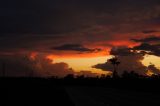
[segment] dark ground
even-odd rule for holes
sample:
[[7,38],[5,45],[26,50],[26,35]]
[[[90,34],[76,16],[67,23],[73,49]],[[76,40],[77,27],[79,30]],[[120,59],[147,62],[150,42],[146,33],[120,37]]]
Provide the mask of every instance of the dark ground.
[[40,105],[45,106],[160,106],[160,90],[158,85],[159,85],[160,80],[150,81],[151,80],[143,81],[145,80],[124,81],[114,80],[103,81],[103,85],[101,81],[89,81],[85,80],[81,81],[69,81],[41,79],[23,78],[10,78],[8,79],[0,79],[0,97],[3,99],[0,99],[0,106],[36,106]]
[[69,93],[69,94],[76,105],[77,106],[160,106],[160,96],[157,94],[153,94],[149,92],[141,92],[118,89],[113,88],[101,87],[86,87],[79,86],[81,87],[68,87],[67,90]]
[[73,102],[70,99],[64,87],[64,86],[59,85],[51,84],[44,80],[38,79],[40,80],[33,80],[33,82],[30,78],[30,80],[18,79],[22,81],[14,80],[14,79],[10,81],[9,80],[5,81],[5,85],[3,82],[3,86],[0,86],[1,91],[0,91],[2,95],[1,96],[3,99],[0,100],[2,104],[0,104],[0,106],[42,106],[63,106],[64,104],[67,106],[74,106]]

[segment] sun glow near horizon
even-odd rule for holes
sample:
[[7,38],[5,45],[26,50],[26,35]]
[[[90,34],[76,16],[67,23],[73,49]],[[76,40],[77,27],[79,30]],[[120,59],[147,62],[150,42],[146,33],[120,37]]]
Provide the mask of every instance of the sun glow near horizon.
[[142,62],[145,66],[149,66],[150,64],[154,64],[159,70],[160,68],[160,57],[152,55],[148,55],[144,56],[144,59],[142,61]]
[[112,56],[109,56],[105,57],[107,56],[104,56],[100,57],[94,57],[86,58],[88,57],[82,58],[79,57],[75,58],[58,58],[53,60],[53,63],[65,62],[66,63],[73,69],[77,72],[84,71],[90,71],[94,73],[105,74],[108,72],[104,71],[103,71],[99,69],[92,68],[92,66],[93,66],[99,63],[103,63],[107,61],[106,60],[110,58]]
[[[66,57],[65,59],[65,57],[61,58],[54,58],[52,59],[53,63],[58,63],[63,62],[68,64],[70,68],[72,68],[75,72],[86,71],[91,71],[93,73],[103,74],[107,74],[109,72],[105,71],[104,71],[100,69],[93,68],[91,67],[97,64],[104,63],[108,60],[107,59],[111,58],[111,55],[107,55],[109,56],[92,57],[78,57],[70,58]],[[150,65],[150,63],[154,64],[158,69],[160,66],[160,64],[158,64],[160,61],[160,57],[155,56],[151,55],[146,55],[145,57],[144,55],[144,59],[140,62],[146,66]]]

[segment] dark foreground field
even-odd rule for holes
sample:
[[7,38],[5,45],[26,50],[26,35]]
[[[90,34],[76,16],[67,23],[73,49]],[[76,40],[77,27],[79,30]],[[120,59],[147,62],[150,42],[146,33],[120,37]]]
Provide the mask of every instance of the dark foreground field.
[[60,80],[51,79],[29,78],[1,78],[0,81],[0,106],[40,106],[38,105],[47,106],[160,106],[160,90],[158,85],[160,80],[127,80],[129,81],[123,80],[108,80],[104,81],[94,80]]

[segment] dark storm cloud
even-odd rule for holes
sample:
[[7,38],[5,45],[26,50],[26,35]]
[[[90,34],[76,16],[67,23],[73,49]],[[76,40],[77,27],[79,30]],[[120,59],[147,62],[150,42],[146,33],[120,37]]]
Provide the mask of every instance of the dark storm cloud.
[[125,47],[113,47],[110,52],[111,55],[126,56],[133,55],[136,53],[132,52],[131,53],[131,48]]
[[0,36],[0,47],[1,51],[0,52],[9,52],[26,51],[34,51],[45,52],[49,51],[49,50],[51,43],[55,43],[55,44],[59,43],[60,39],[61,39],[65,38],[62,36],[58,36],[46,35],[48,34],[44,35],[40,35],[24,34],[26,35],[22,34],[13,34],[7,35],[9,34],[5,34],[2,36]]
[[[2,37],[0,40],[4,48],[16,48],[16,44],[18,48],[21,44],[22,48],[32,48],[34,49],[38,47],[35,45],[40,45],[44,46],[45,45],[50,46],[45,42],[55,38],[48,37],[48,33],[51,36],[57,36],[57,34],[64,34],[66,37],[66,39],[70,39],[70,32],[74,36],[79,36],[75,39],[83,39],[76,41],[82,42],[82,40],[87,42],[90,40],[97,42],[97,40],[106,40],[112,38],[110,33],[125,32],[133,32],[138,29],[143,30],[137,26],[142,26],[138,23],[143,23],[150,21],[150,22],[158,20],[160,13],[159,4],[160,4],[159,0],[128,0],[119,1],[117,0],[68,0],[66,3],[66,0],[27,0],[23,1],[19,0],[4,0],[0,2],[0,36],[7,36],[3,33],[9,34],[7,38]],[[24,34],[29,37],[20,37]],[[54,39],[52,45],[57,43]],[[35,36],[35,34],[43,35],[41,36]],[[45,43],[41,43],[43,38]],[[98,29],[99,25],[102,29]],[[102,35],[106,35],[104,39]],[[86,33],[79,33],[84,32],[85,29]],[[63,43],[68,43],[67,41]]]
[[110,55],[119,56],[130,56],[139,55],[143,56],[147,54],[149,54],[149,52],[145,51],[136,51],[137,49],[125,47],[113,47],[110,52]]
[[146,54],[152,54],[153,55],[160,56],[160,44],[154,44],[152,45],[148,43],[142,43],[141,45],[137,46],[136,46],[132,49],[137,50],[150,51]]
[[125,0],[121,1],[115,0],[100,0],[102,1],[96,0],[68,0],[66,3],[66,0],[27,0],[23,1],[19,0],[4,0],[0,2],[0,32],[3,33],[27,33],[50,34],[65,33],[72,32],[90,27],[94,25],[102,25],[117,24],[127,22],[132,22],[151,19],[158,16],[159,12],[158,8],[154,8],[159,4],[159,0],[143,0],[139,1],[131,0]]
[[[117,47],[116,49],[114,48],[113,47],[110,53],[112,55],[116,56],[120,62],[120,65],[118,67],[118,73],[121,74],[126,70],[127,71],[132,72],[130,71],[135,71],[135,72],[140,74],[145,75],[147,71],[147,67],[143,65],[141,61],[144,59],[144,54],[136,52],[137,51],[131,51],[131,49],[126,47]],[[99,64],[94,65],[93,68],[101,69],[105,71],[111,71],[112,73],[113,69],[113,66],[108,59],[107,62]]]
[[[5,71],[5,76],[16,76],[14,77],[21,76],[28,76],[32,73],[32,69],[34,68],[31,67],[33,63],[25,56],[17,55],[11,56],[13,55],[1,55],[0,58],[0,76],[2,76],[2,71],[6,70]],[[3,67],[5,68],[2,68]]]
[[[155,24],[156,25],[160,24],[160,16],[159,15],[155,17],[153,17],[149,20],[147,22],[148,24],[153,25]],[[159,11],[159,6],[157,4],[157,8]]]
[[[125,71],[132,72],[130,71],[135,71],[137,73],[141,75],[145,75],[147,74],[147,70],[149,70],[155,74],[160,74],[160,70],[154,65],[152,64],[148,66],[149,67],[143,65],[141,61],[144,59],[143,55],[139,54],[135,54],[135,55],[126,56],[122,56],[122,55],[117,56],[118,60],[119,62],[120,60],[120,65],[119,65],[117,70],[120,75]],[[113,72],[113,66],[108,59],[107,62],[94,65],[93,68],[101,69],[101,70],[105,71],[109,71]]]
[[[70,51],[69,50],[81,52],[91,52],[100,51],[100,49],[92,49],[85,47],[88,44],[90,48],[90,46],[97,43],[113,41],[117,41],[124,38],[120,34],[142,31],[147,27],[150,25],[156,25],[160,23],[160,1],[158,0],[22,0],[1,0],[0,3],[0,52],[9,52],[7,53],[18,51],[22,52],[26,51],[49,52],[54,54],[53,44],[56,48],[60,45],[63,45],[57,49],[61,50]],[[121,50],[117,49],[119,51],[111,51],[111,53],[115,55],[119,55],[122,59],[123,63],[128,64],[127,61],[136,60],[127,65],[128,69],[134,65],[138,67],[138,68],[134,70],[143,70],[144,73],[144,67],[139,61],[143,59],[142,55],[138,54],[136,55],[128,48],[121,48]],[[62,70],[63,73],[65,70],[69,70],[67,64],[64,63],[52,65],[50,61],[44,60],[47,64],[43,65],[42,66],[43,62],[36,62],[36,66],[43,67],[41,71],[45,68],[49,67],[51,68],[47,70],[56,69],[53,67],[62,67],[62,69],[56,68],[58,70]],[[150,46],[156,46],[150,44],[149,48],[143,47],[144,50],[154,51],[155,54],[159,54],[159,49],[153,48],[157,50],[149,50],[152,48]],[[156,41],[155,38],[150,39],[141,39],[144,41],[136,41],[139,42],[144,42]],[[85,44],[83,45],[64,45],[72,42],[74,44]],[[143,33],[150,33],[154,31],[146,31]],[[20,62],[12,66],[17,66],[22,62]],[[112,36],[113,33],[121,36]],[[141,46],[134,49],[140,50]],[[16,62],[16,59],[15,59],[12,64]],[[123,70],[124,65],[120,65],[123,66],[121,70]],[[23,67],[19,69],[25,69]],[[19,70],[15,68],[15,70]]]
[[37,77],[35,76],[41,77],[56,76],[63,77],[67,75],[68,74],[74,74],[74,72],[69,66],[67,63],[52,63],[52,60],[46,59],[47,58],[43,55],[38,55],[31,59],[29,55],[20,55],[14,54],[16,55],[0,55],[0,72],[0,76],[2,76],[2,64],[5,64],[3,65],[5,68],[5,75],[11,77]]
[[152,45],[151,45],[147,43],[142,43],[141,45],[133,47],[135,48],[133,49],[140,50],[144,50],[149,51],[153,49],[153,50],[157,47]]
[[0,16],[1,22],[0,28],[1,33],[30,33],[35,34],[33,33],[44,34],[55,34],[59,33],[68,32],[75,30],[78,27],[84,27],[78,22],[73,22],[70,20],[74,20],[74,11],[70,10],[70,8],[66,9],[65,2],[66,1],[61,1],[63,2],[57,0],[53,1],[49,0],[44,1],[40,0],[29,0],[23,1],[17,0],[13,1],[11,0],[7,0],[5,1],[1,1],[1,12]]
[[[147,71],[148,70],[152,71],[155,74],[159,74],[160,72],[160,70],[159,69],[155,67],[156,66],[152,64],[147,67],[143,65],[141,61],[144,59],[144,55],[147,54],[152,54],[156,55],[157,50],[154,50],[160,45],[154,45],[156,47],[153,47],[153,45],[145,44],[143,44],[141,45],[133,48],[121,47],[115,47],[111,49],[110,54],[115,56],[119,59],[117,60],[120,61],[120,65],[118,67],[118,73],[121,74],[122,74],[124,70],[125,72],[125,70],[131,72],[129,71],[134,71],[140,74],[145,75],[146,75]],[[93,68],[101,69],[105,71],[113,71],[113,66],[108,59],[107,62],[99,64],[94,65]],[[137,52],[137,50],[144,50],[144,52],[142,51]],[[147,51],[152,51],[152,53],[146,52]],[[153,52],[154,51],[156,52]]]
[[160,31],[154,30],[146,30],[142,31],[142,33],[147,34],[149,34],[158,32]]
[[150,64],[148,67],[148,71],[149,70],[155,74],[160,74],[160,69],[157,68],[154,64]]
[[136,42],[140,42],[144,43],[151,42],[159,42],[160,41],[160,37],[158,37],[151,35],[152,36],[142,39],[130,39]]
[[53,63],[53,61],[49,59],[47,59],[45,55],[39,54],[36,55],[32,57],[31,56],[30,54],[24,55],[15,54],[13,55],[0,55],[0,76],[4,76],[3,72],[1,72],[5,70],[5,76],[10,77],[49,77],[54,76],[63,77],[69,74],[83,75],[88,76],[94,76],[94,77],[98,75],[98,74],[92,72],[87,70],[78,72],[76,72],[71,68],[70,67],[67,63],[62,62],[58,63]]
[[[119,65],[117,70],[119,74],[122,74],[125,70],[129,72],[134,71],[137,73],[144,75],[145,75],[147,71],[147,67],[142,64],[141,61],[145,58],[141,55],[133,55],[131,56],[118,56],[119,61],[121,62],[120,65]],[[102,63],[94,65],[93,68],[102,69],[104,71],[109,71],[113,72],[113,66],[110,62],[108,59],[106,63]]]
[[133,47],[133,50],[140,50],[145,52],[146,51],[147,51],[146,54],[157,55],[155,56],[160,56],[160,46],[159,41],[160,43],[160,37],[156,36],[152,36],[142,39],[131,39],[136,42],[140,42],[141,44],[137,46]]
[[51,49],[58,50],[71,51],[85,52],[94,52],[102,50],[100,49],[91,49],[87,48],[82,45],[78,44],[66,44],[58,47],[54,47]]

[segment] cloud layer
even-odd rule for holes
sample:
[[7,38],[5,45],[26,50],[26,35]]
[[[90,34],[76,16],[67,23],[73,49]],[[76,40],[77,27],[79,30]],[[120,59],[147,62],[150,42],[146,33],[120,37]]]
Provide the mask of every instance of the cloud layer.
[[[63,77],[67,75],[68,74],[74,74],[74,71],[70,68],[69,68],[68,64],[64,63],[52,63],[52,60],[47,59],[45,56],[41,55],[36,55],[33,57],[27,56],[20,55],[22,56],[16,55],[13,55],[9,56],[1,56],[0,59],[1,63],[2,63],[0,71],[1,73],[0,75],[2,76],[2,71],[5,71],[6,76],[15,77],[23,77],[21,76],[28,77],[41,77],[56,76]],[[4,68],[5,67],[3,70],[2,66],[2,64]]]
[[87,48],[82,45],[78,44],[66,44],[58,47],[53,47],[52,49],[58,50],[71,51],[85,52],[96,52],[102,50],[97,48],[98,49],[91,49]]
[[[141,75],[146,75],[147,71],[149,70],[153,72],[155,74],[160,74],[160,70],[159,69],[154,66],[156,65],[149,65],[147,68],[143,63],[142,65],[142,61],[144,58],[145,53],[141,52],[134,51],[130,48],[124,47],[120,47],[118,48],[113,48],[110,53],[112,54],[110,55],[113,55],[117,57],[120,62],[120,65],[118,67],[118,73],[121,74],[125,71],[132,72],[130,71],[135,71],[137,73]],[[108,59],[106,63],[98,64],[92,67],[94,68],[101,69],[105,71],[113,71],[113,66],[110,62]]]
[[[0,55],[14,55],[18,54],[17,59],[12,59],[13,57],[8,56],[7,61],[9,57],[13,61],[15,61],[19,58],[34,52],[45,55],[45,56],[54,55],[54,57],[66,57],[70,56],[75,57],[91,57],[111,55],[118,55],[122,62],[125,63],[125,60],[129,61],[134,58],[137,59],[130,63],[131,67],[134,64],[138,67],[132,70],[137,70],[143,68],[140,73],[145,73],[144,69],[147,68],[140,63],[140,62],[145,54],[160,56],[159,42],[160,40],[159,32],[160,22],[160,0],[125,0],[121,1],[113,0],[68,0],[66,3],[66,0],[29,0],[25,1],[17,0],[6,0],[0,2]],[[58,63],[60,64],[49,65],[50,69],[55,70],[54,67],[67,67],[67,64],[63,63]],[[105,70],[109,70],[104,66],[98,66],[96,67]],[[122,71],[125,66],[120,65]],[[62,69],[56,68],[59,70],[68,70],[69,66],[67,69]],[[45,60],[47,64],[51,64],[50,62]],[[43,63],[38,63],[36,60],[37,64],[41,64]],[[47,68],[45,65],[43,67]],[[129,65],[126,65],[127,68]]]

